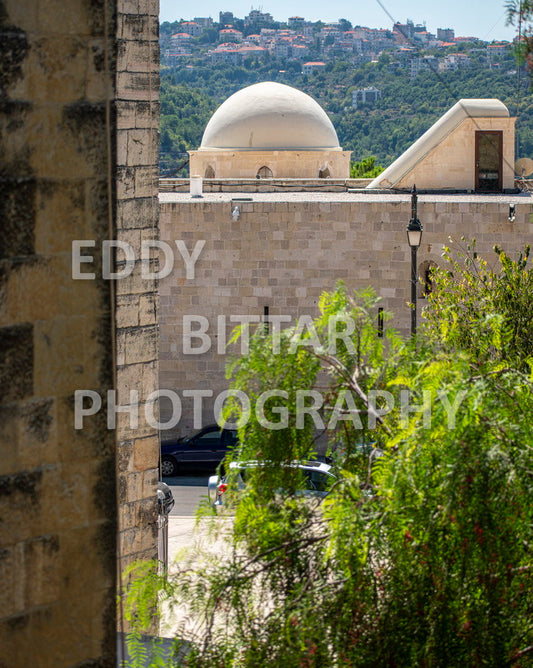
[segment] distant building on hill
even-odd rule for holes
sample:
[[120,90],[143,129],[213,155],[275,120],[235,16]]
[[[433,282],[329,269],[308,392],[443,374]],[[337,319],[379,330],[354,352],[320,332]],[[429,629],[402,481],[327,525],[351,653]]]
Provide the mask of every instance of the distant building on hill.
[[455,39],[455,33],[453,29],[449,28],[437,28],[437,39],[444,42],[453,42]]
[[242,42],[243,38],[243,34],[242,32],[232,28],[225,28],[219,31],[219,40],[221,43],[232,42]]
[[322,71],[325,67],[325,63],[321,61],[311,61],[303,64],[302,69],[303,74],[311,74],[315,71]]
[[415,29],[414,25],[412,21],[408,20],[406,24],[402,24],[399,22],[395,23],[393,27],[393,31],[396,41],[402,43],[408,42],[413,39],[414,35]]
[[259,10],[252,9],[249,14],[249,15],[244,18],[245,25],[257,24],[266,23],[272,23],[274,20],[270,13],[264,13]]
[[220,25],[224,25],[231,24],[234,22],[234,17],[233,12],[226,12],[223,11],[219,12],[219,21]]
[[306,23],[305,18],[297,16],[293,16],[288,19],[288,24],[291,29],[295,30],[306,25]]
[[457,70],[466,67],[470,67],[472,64],[471,58],[465,54],[460,53],[458,54],[450,54],[444,57],[439,63],[439,71],[444,71]]
[[360,104],[373,104],[379,100],[382,96],[381,90],[376,88],[372,86],[363,89],[359,89],[352,92],[352,105],[354,109],[358,109]]
[[205,29],[210,28],[213,26],[213,19],[210,17],[196,17],[195,16],[194,21],[195,22]]
[[192,37],[189,33],[183,32],[173,34],[170,40],[170,47],[174,52],[179,53],[181,49],[189,47],[191,43]]
[[188,21],[180,24],[180,28],[182,32],[186,33],[194,37],[201,35],[204,29],[202,26],[195,21]]
[[421,70],[430,69],[434,71],[438,71],[439,67],[439,61],[436,57],[431,55],[427,55],[419,58],[412,58],[410,65],[410,78],[414,80]]

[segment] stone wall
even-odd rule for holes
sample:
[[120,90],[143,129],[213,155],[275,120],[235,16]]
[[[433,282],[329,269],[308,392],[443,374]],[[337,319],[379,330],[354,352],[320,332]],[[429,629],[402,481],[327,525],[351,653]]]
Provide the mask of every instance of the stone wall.
[[475,190],[475,143],[476,131],[499,131],[503,132],[502,179],[502,189],[514,189],[514,146],[515,118],[498,117],[500,118],[467,118],[447,137],[427,155],[422,157],[419,163],[395,184],[396,188],[410,189],[414,185],[421,189]]
[[82,432],[74,430],[73,393],[86,387],[101,393],[113,386],[111,334],[110,285],[101,279],[72,281],[71,246],[73,239],[94,239],[98,246],[108,233],[108,176],[113,155],[106,138],[106,89],[113,95],[113,70],[104,71],[105,56],[112,63],[114,39],[105,40],[106,29],[113,36],[115,11],[111,2],[106,13],[90,0],[62,3],[9,1],[1,3],[2,135],[0,189],[2,243],[1,324],[0,365],[2,370],[0,480],[0,594],[0,664],[7,666],[66,666],[92,661],[111,666],[114,659],[116,545],[114,436],[101,416]]
[[[191,251],[198,239],[206,241],[195,265],[195,279],[187,279],[181,263],[160,285],[160,386],[178,392],[184,413],[173,433],[182,434],[193,430],[193,399],[182,394],[187,390],[212,391],[214,396],[204,399],[203,421],[206,425],[214,421],[213,400],[228,384],[224,373],[229,351],[216,351],[220,340],[227,339],[236,322],[230,323],[230,315],[263,316],[266,306],[270,315],[289,315],[293,326],[300,315],[317,315],[317,304],[322,291],[332,289],[341,278],[349,289],[373,287],[383,299],[383,307],[394,314],[388,325],[408,335],[410,319],[410,249],[407,243],[406,227],[411,215],[410,196],[345,193],[256,193],[245,196],[251,201],[244,201],[235,194],[205,194],[202,200],[184,194],[162,193],[160,216],[161,240],[171,244],[181,238]],[[424,195],[419,198],[418,215],[424,227],[422,244],[418,254],[419,269],[429,262],[441,263],[441,248],[451,235],[458,243],[462,235],[477,238],[479,251],[491,258],[494,243],[513,253],[530,241],[533,226],[530,220],[531,202],[529,196],[492,196],[472,195],[452,196]],[[183,354],[183,322],[186,315],[204,316],[209,323],[210,349],[202,354]],[[510,201],[516,203],[516,220],[512,224],[508,219]],[[197,338],[190,341],[197,349],[203,341]],[[232,213],[237,205],[240,216],[234,221]],[[171,414],[168,404],[164,409],[165,419]],[[199,329],[201,324],[194,322],[190,328]]]
[[[119,551],[122,569],[136,559],[157,558],[157,515],[156,490],[158,478],[159,444],[158,431],[146,421],[146,398],[158,388],[158,353],[157,288],[155,280],[142,276],[141,241],[158,238],[158,161],[159,87],[158,0],[120,0],[118,13],[117,97],[117,239],[128,244],[134,253],[135,265],[129,277],[116,281],[116,379],[118,391],[118,405],[131,405],[131,390],[138,391],[139,401],[135,413],[138,417],[138,425],[131,429],[129,414],[121,414],[117,422],[119,529]],[[124,268],[124,256],[119,252],[118,268]],[[157,402],[148,414],[158,418]]]
[[[31,666],[116,666],[117,458],[120,471],[121,566],[135,555],[155,555],[157,453],[155,430],[142,424],[138,434],[108,429],[104,410],[86,421],[83,430],[74,429],[74,391],[89,389],[101,395],[141,372],[147,392],[158,384],[154,286],[142,284],[138,277],[115,283],[102,279],[101,241],[118,237],[136,243],[142,234],[157,235],[155,164],[157,116],[157,1],[144,0],[1,0],[0,5],[0,121],[2,125],[0,187],[0,665],[12,668]],[[95,263],[82,269],[96,273],[96,280],[72,280],[72,241],[93,240]]]
[[[351,179],[307,179],[303,178],[259,179],[254,179],[232,178],[218,179],[206,178],[202,179],[203,192],[237,193],[262,192],[340,192],[347,192],[353,189],[363,189],[373,181],[369,178]],[[159,183],[159,193],[177,192],[189,193],[191,185],[189,178],[160,178]]]
[[324,172],[324,178],[343,179],[349,178],[351,151],[331,150],[272,150],[268,151],[242,150],[201,149],[196,151],[190,151],[190,175],[213,178],[255,178],[262,167],[268,167],[273,178],[289,178],[314,179],[319,178],[319,172]]

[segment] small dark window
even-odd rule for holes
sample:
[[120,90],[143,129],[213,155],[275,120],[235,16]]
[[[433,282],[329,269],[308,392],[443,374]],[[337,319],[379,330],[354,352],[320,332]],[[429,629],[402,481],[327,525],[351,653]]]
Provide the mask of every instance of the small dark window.
[[319,178],[324,179],[329,178],[330,176],[330,172],[328,168],[326,166],[326,168],[319,170]]
[[212,166],[210,165],[208,165],[205,171],[204,178],[208,178],[210,179],[215,178],[215,172]]
[[272,178],[273,176],[272,170],[268,167],[267,166],[263,166],[258,170],[257,174],[257,178]]

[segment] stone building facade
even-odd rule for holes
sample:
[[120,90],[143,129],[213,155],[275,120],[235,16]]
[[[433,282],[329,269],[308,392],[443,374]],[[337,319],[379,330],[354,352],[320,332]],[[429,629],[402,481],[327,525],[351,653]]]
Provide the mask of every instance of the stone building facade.
[[[319,192],[288,192],[206,193],[198,200],[185,193],[160,193],[160,239],[170,244],[181,238],[191,251],[199,240],[206,241],[195,264],[195,277],[187,279],[183,267],[177,267],[160,284],[160,386],[178,393],[183,415],[171,433],[189,433],[194,427],[194,392],[198,392],[197,405],[203,402],[202,424],[214,423],[214,404],[217,396],[229,386],[224,371],[231,354],[239,354],[240,347],[224,348],[232,330],[244,316],[262,320],[267,307],[270,316],[288,316],[290,327],[303,315],[317,316],[321,291],[333,289],[337,280],[343,280],[349,290],[371,287],[382,297],[382,306],[394,315],[386,325],[408,335],[410,319],[410,251],[405,230],[411,215],[410,194],[379,194],[375,192],[325,192],[318,181]],[[459,245],[462,236],[477,239],[477,251],[491,261],[495,258],[492,248],[497,244],[513,255],[530,242],[533,231],[531,198],[527,195],[426,195],[419,196],[418,216],[423,225],[422,244],[418,253],[419,277],[430,264],[440,265],[442,248],[451,238]],[[162,412],[166,421],[175,411],[162,401]],[[516,204],[515,222],[509,220],[509,203]],[[425,305],[421,288],[419,310]],[[232,214],[238,206],[239,217]]]
[[[120,388],[117,404],[123,401],[122,389],[143,379],[143,397],[157,386],[157,337],[155,284],[141,280],[139,261],[128,280],[102,280],[102,241],[123,239],[137,249],[141,238],[157,236],[158,0],[128,0],[3,0],[0,5],[0,121],[2,125],[0,181],[0,378],[0,665],[12,668],[30,666],[116,666],[116,576],[133,557],[156,555],[157,432],[140,417],[139,429],[133,433],[121,420],[116,430],[109,429],[104,409],[85,421],[83,429],[75,429],[75,391],[91,390],[106,400],[107,392]],[[73,280],[72,245],[75,240],[91,240],[94,263],[84,265],[82,272],[95,271],[95,280]]]
[[233,178],[248,179],[252,178],[345,179],[350,177],[350,151],[342,151],[333,124],[325,112],[315,100],[308,95],[292,87],[275,82],[262,82],[244,88],[231,95],[215,112],[206,126],[199,149],[190,152],[190,174],[204,178]]
[[[246,318],[258,322],[267,316],[286,317],[286,326],[294,325],[301,316],[317,317],[320,294],[342,280],[350,290],[372,287],[382,299],[384,308],[394,314],[391,326],[407,335],[410,319],[411,253],[406,236],[413,186],[424,192],[419,203],[419,217],[425,227],[419,255],[418,277],[429,280],[431,266],[440,264],[442,248],[452,239],[476,238],[478,252],[490,259],[494,244],[512,253],[527,245],[531,232],[529,195],[519,195],[514,187],[514,121],[505,105],[497,99],[466,99],[460,100],[379,176],[364,184],[351,182],[346,173],[327,180],[309,178],[302,151],[300,174],[271,175],[265,183],[252,183],[258,144],[263,152],[260,161],[273,163],[281,152],[292,153],[297,146],[317,149],[337,144],[335,129],[317,103],[294,89],[267,82],[244,88],[227,99],[209,120],[199,150],[191,153],[191,166],[197,168],[218,155],[225,166],[222,174],[212,170],[203,199],[183,193],[177,180],[164,182],[160,198],[161,240],[172,245],[177,238],[193,247],[199,240],[204,244],[192,278],[172,271],[161,283],[160,353],[160,387],[180,393],[181,420],[176,425],[177,405],[162,404],[162,415],[174,417],[169,424],[177,434],[216,421],[217,398],[229,386],[224,371],[229,354],[239,352],[225,346],[232,329]],[[242,172],[240,160],[250,162],[250,174]],[[285,113],[285,100],[290,100],[291,113]],[[510,215],[510,203],[515,204],[516,214]]]
[[514,189],[515,159],[515,118],[511,117],[507,108],[499,99],[461,99],[452,107],[430,128],[401,155],[369,184],[368,189],[411,189],[415,184],[419,189],[453,191],[488,192],[502,192]]

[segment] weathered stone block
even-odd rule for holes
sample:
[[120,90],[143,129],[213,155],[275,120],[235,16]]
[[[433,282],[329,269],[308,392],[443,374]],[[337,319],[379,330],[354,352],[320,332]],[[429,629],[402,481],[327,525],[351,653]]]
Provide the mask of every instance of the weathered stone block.
[[139,301],[139,324],[142,326],[156,324],[157,320],[157,297],[152,294],[147,294],[145,295],[141,295]]
[[117,93],[121,99],[143,101],[152,101],[157,102],[159,86],[159,78],[157,74],[153,73],[151,74],[139,72],[119,72],[117,79]]
[[159,457],[159,438],[156,434],[143,439],[137,439],[134,445],[134,468],[138,471],[144,471],[158,467]]
[[74,317],[58,317],[49,321],[39,321],[35,327],[34,344],[34,353],[36,366],[35,377],[35,390],[39,396],[49,396],[55,393],[62,395],[73,394],[76,389],[93,387],[99,384],[99,366],[94,364],[94,353],[97,346],[90,340],[95,335],[88,327],[87,317],[83,316]]
[[[87,69],[87,47],[86,40],[76,35],[62,36],[56,34],[52,36],[43,36],[32,39],[31,48],[26,62],[28,78],[28,93],[31,98],[46,102],[73,103],[84,98],[85,88],[85,77]],[[65,57],[69,60],[69,69],[63,66]]]
[[[92,2],[85,0],[73,0],[69,4],[69,10],[65,13],[63,0],[40,0],[37,10],[39,28],[42,33],[58,34],[58,21],[60,16],[60,23],[59,32],[63,34],[86,35],[94,36],[104,34],[104,27],[105,15],[101,2]],[[113,32],[112,16],[111,11],[108,15],[110,32]]]
[[[0,172],[0,214],[2,221],[0,228],[0,259],[33,255],[35,251],[35,217],[37,184],[35,179],[30,177],[23,179],[12,178],[8,175]],[[6,165],[6,172],[10,167]]]
[[34,353],[33,324],[26,324],[0,328],[0,400],[4,402],[28,398],[34,391]]

